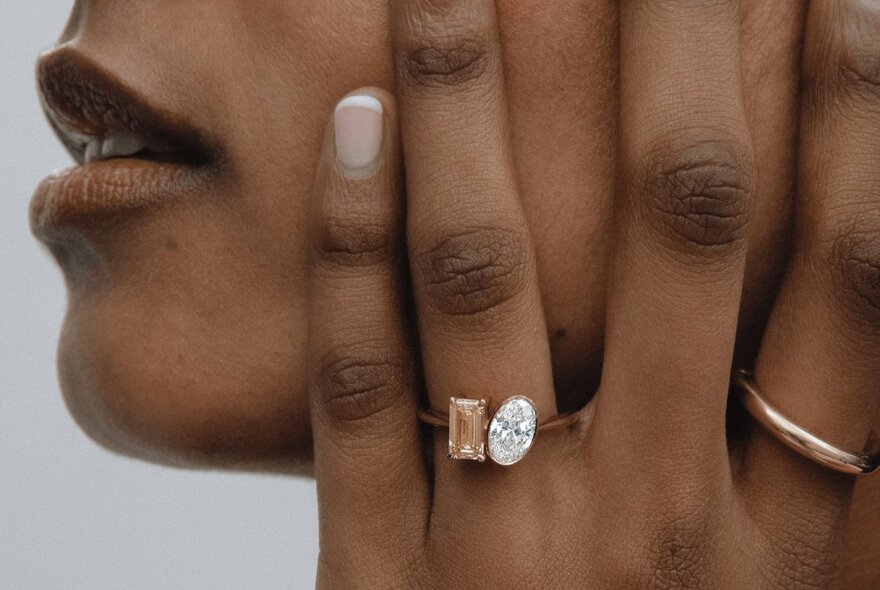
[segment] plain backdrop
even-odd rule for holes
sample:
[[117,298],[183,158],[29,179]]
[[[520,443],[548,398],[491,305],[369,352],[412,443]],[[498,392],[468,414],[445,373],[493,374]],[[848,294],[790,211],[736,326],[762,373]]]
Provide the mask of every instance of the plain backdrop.
[[54,363],[55,347],[66,302],[60,272],[28,232],[27,209],[32,191],[41,178],[54,169],[70,165],[70,159],[55,140],[39,109],[33,77],[34,62],[39,52],[50,47],[62,29],[73,0],[0,0],[0,590],[295,589],[313,587],[317,554],[317,518],[313,482],[288,478],[176,471],[114,456],[91,443],[69,418],[59,394]]

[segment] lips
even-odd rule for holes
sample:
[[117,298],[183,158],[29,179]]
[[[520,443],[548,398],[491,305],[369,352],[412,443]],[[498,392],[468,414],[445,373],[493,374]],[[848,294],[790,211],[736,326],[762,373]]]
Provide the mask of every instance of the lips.
[[35,234],[46,241],[71,228],[97,224],[104,226],[133,212],[167,205],[205,189],[215,175],[220,158],[217,143],[208,134],[180,116],[152,103],[135,89],[127,85],[76,50],[63,48],[47,53],[38,62],[38,81],[41,100],[49,123],[78,165],[50,176],[37,187],[31,205],[31,224]]

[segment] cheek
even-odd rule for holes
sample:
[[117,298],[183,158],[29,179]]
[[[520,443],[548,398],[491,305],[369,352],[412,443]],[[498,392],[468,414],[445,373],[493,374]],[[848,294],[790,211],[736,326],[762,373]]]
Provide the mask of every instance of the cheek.
[[336,100],[358,85],[391,85],[385,0],[340,0],[332,2],[234,1],[222,10],[205,10],[202,2],[187,0],[154,11],[145,4],[123,10],[114,3],[96,3],[69,32],[84,51],[134,85],[146,89],[159,102],[222,138],[226,179],[203,194],[185,195],[164,209],[139,212],[105,230],[55,253],[65,268],[71,295],[59,360],[63,391],[72,412],[86,432],[103,445],[124,453],[166,463],[218,467],[309,469],[311,446],[305,374],[306,316],[305,207],[324,128]]
[[[305,387],[306,296],[301,249],[245,220],[240,213],[229,216],[215,210],[212,214],[179,211],[153,215],[102,243],[103,265],[87,289],[72,289],[68,315],[62,338],[59,364],[65,397],[77,421],[98,442],[120,452],[167,463],[197,466],[301,470],[309,465],[311,452],[307,394]],[[285,243],[291,247],[276,250],[272,243]]]

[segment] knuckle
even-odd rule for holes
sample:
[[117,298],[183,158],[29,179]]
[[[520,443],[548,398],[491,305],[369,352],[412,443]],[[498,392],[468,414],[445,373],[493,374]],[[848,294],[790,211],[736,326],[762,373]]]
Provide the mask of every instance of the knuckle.
[[880,328],[880,232],[847,232],[833,240],[831,248],[832,263],[837,266],[837,280],[833,282],[837,285],[841,302],[860,318],[868,322],[871,327]]
[[387,357],[376,351],[359,347],[351,348],[342,347],[326,355],[319,370],[316,381],[316,398],[331,420],[340,423],[356,424],[381,416],[397,407],[405,401],[408,389],[408,371],[404,361]]
[[736,0],[652,0],[644,3],[647,9],[662,14],[666,12],[686,10],[693,14],[703,11],[710,11],[724,8],[726,9],[736,6]]
[[461,3],[439,2],[421,2],[409,25],[409,34],[401,45],[397,66],[398,75],[405,88],[413,89],[428,88],[456,88],[495,72],[495,44],[486,25],[489,15],[474,12],[485,12],[485,8]]
[[493,228],[482,228],[444,237],[415,257],[416,278],[429,306],[441,314],[455,316],[472,316],[490,313],[525,289],[533,257],[525,233],[518,231]]
[[643,197],[641,201],[648,217],[653,218],[649,222],[673,248],[687,254],[706,255],[716,250],[722,251],[745,239],[752,206],[753,170],[748,150],[738,144],[725,141],[701,141],[684,148],[650,157],[644,167],[639,189]]
[[880,55],[859,51],[849,51],[842,56],[840,62],[840,79],[844,88],[875,99],[880,99]]
[[814,102],[823,106],[837,105],[841,97],[860,97],[875,101],[880,98],[880,48],[876,42],[880,34],[880,11],[861,0],[844,0],[839,3],[830,3],[820,10],[822,27],[816,27],[823,35],[808,35],[805,53],[805,71],[804,84],[808,97]]
[[332,217],[323,222],[317,233],[315,244],[317,259],[321,264],[349,268],[373,267],[391,262],[397,250],[397,237],[390,224],[365,221],[357,221]]
[[880,11],[865,7],[864,3],[848,2],[848,13],[843,17],[839,65],[840,79],[845,88],[880,100],[880,45],[877,41],[880,34]]
[[475,40],[450,38],[431,46],[423,46],[412,49],[403,56],[401,69],[402,77],[410,86],[434,88],[455,87],[482,76],[487,68],[486,50]]

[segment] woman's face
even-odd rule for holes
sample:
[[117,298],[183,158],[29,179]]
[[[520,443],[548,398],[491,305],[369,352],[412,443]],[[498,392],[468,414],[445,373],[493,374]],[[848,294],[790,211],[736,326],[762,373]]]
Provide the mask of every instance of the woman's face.
[[[308,471],[311,455],[305,364],[309,308],[306,239],[309,190],[325,124],[335,102],[348,91],[366,85],[392,88],[386,0],[228,0],[220,4],[201,0],[78,0],[58,48],[41,58],[40,81],[50,120],[78,160],[96,160],[70,174],[49,178],[36,193],[32,212],[35,232],[49,246],[63,268],[70,296],[59,359],[62,387],[71,410],[88,434],[111,449],[161,462],[185,465]],[[616,116],[616,2],[553,2],[539,7],[510,0],[499,3],[518,182],[535,239],[562,408],[580,402],[596,382],[600,361],[606,263],[611,246]],[[107,155],[121,155],[147,146],[137,157],[100,161],[100,138]],[[774,252],[774,240],[757,240],[765,251]],[[770,229],[781,213],[763,220]]]

